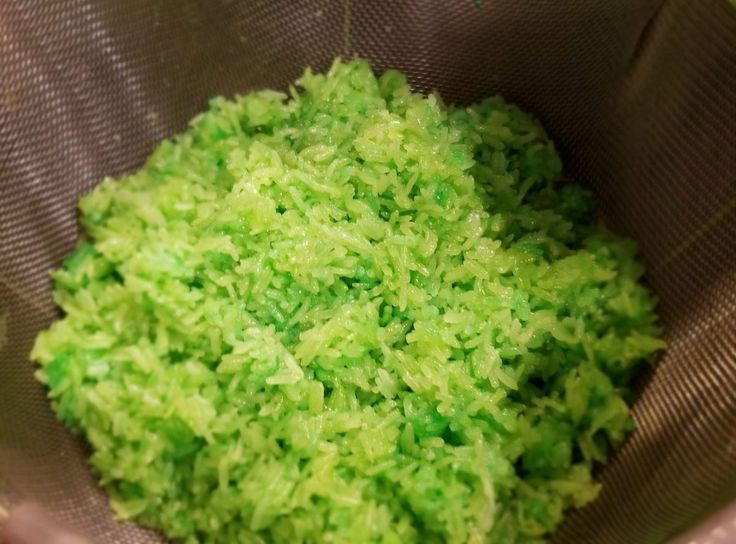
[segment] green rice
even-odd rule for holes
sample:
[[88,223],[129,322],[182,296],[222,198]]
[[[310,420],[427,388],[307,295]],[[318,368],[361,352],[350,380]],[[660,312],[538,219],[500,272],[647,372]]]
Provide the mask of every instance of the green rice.
[[411,93],[404,75],[390,70],[377,79],[364,61],[336,62],[325,76],[305,73],[287,95],[269,90],[229,99],[216,98],[183,134],[160,144],[141,170],[118,180],[106,179],[79,203],[86,237],[55,274],[55,299],[66,315],[39,336],[32,354],[60,420],[86,437],[93,450],[90,460],[118,516],[140,522],[185,543],[291,542],[474,543],[536,543],[557,527],[566,508],[591,502],[600,488],[591,477],[592,464],[603,461],[633,427],[628,408],[630,379],[642,362],[663,346],[653,312],[654,298],[639,282],[642,272],[633,242],[618,238],[594,222],[589,195],[577,186],[561,184],[561,163],[552,143],[533,117],[495,97],[468,108],[446,107],[438,96]]

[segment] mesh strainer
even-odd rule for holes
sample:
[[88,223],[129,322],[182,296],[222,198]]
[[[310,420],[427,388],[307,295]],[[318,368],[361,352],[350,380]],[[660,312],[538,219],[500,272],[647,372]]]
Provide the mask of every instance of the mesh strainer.
[[438,90],[448,102],[465,103],[498,93],[539,116],[560,147],[569,174],[595,191],[603,218],[613,230],[638,240],[649,271],[648,281],[661,298],[660,313],[670,347],[655,372],[642,377],[634,412],[639,428],[612,463],[599,473],[605,489],[595,503],[571,515],[554,540],[559,543],[641,544],[662,542],[736,494],[736,83],[736,9],[725,0],[569,0],[483,0],[450,2],[264,1],[65,0],[6,0],[0,4],[0,297],[5,341],[0,356],[0,504],[33,499],[101,543],[153,543],[161,539],[134,526],[115,523],[85,463],[86,446],[56,423],[27,358],[35,334],[55,317],[48,274],[74,245],[77,234],[75,201],[103,177],[137,169],[158,140],[183,129],[187,120],[205,107],[207,98],[266,86],[282,88],[307,66],[324,70],[336,55],[366,57],[378,71],[390,66],[406,72],[417,90]]

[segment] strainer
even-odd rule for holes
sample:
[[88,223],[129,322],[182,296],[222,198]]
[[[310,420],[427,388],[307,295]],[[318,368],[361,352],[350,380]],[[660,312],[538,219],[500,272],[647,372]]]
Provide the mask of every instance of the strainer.
[[0,504],[35,500],[100,543],[154,543],[161,538],[131,525],[115,522],[85,463],[87,447],[56,422],[27,357],[36,334],[56,317],[48,274],[71,249],[78,235],[75,201],[104,176],[136,170],[158,140],[181,130],[210,97],[265,87],[282,88],[307,66],[324,70],[336,55],[366,57],[378,71],[391,66],[406,72],[416,90],[438,90],[447,102],[466,103],[497,93],[538,115],[560,147],[569,175],[595,192],[601,217],[615,232],[637,239],[648,268],[648,282],[661,298],[659,310],[670,348],[654,370],[641,378],[634,414],[639,429],[599,476],[605,487],[598,500],[570,516],[554,539],[557,543],[640,544],[664,542],[736,495],[736,101],[736,9],[727,0],[568,0],[487,0],[440,2],[277,1],[45,0],[5,0],[0,5],[0,329]]

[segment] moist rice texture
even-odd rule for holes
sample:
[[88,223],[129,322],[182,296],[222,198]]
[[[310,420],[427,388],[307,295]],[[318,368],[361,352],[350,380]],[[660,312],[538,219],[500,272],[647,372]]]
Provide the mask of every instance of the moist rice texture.
[[161,143],[138,173],[104,181],[80,201],[83,240],[54,275],[56,301],[65,315],[38,337],[32,354],[59,418],[91,443],[90,462],[119,517],[139,522],[183,543],[539,543],[560,524],[565,509],[592,501],[600,488],[590,475],[594,463],[603,462],[633,428],[629,412],[631,376],[663,344],[634,243],[613,235],[595,221],[590,196],[579,187],[562,181],[560,157],[536,119],[496,96],[471,107],[446,106],[438,96],[412,93],[403,74],[391,70],[376,78],[366,61],[337,61],[326,75],[306,71],[287,94],[268,90],[212,102],[184,133]]

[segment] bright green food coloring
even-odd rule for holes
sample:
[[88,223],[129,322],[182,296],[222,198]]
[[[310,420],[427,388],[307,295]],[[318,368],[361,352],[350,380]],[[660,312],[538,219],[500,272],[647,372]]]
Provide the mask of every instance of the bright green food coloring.
[[591,477],[592,464],[604,460],[632,428],[628,407],[630,379],[640,364],[663,346],[655,321],[653,296],[639,282],[643,271],[631,242],[618,238],[593,221],[591,200],[581,188],[561,184],[561,162],[551,142],[534,118],[496,97],[469,108],[446,107],[436,95],[413,94],[402,74],[390,70],[377,79],[366,62],[336,62],[325,76],[305,72],[288,95],[266,90],[228,100],[216,98],[182,135],[161,143],[140,171],[117,180],[106,179],[80,202],[85,239],[54,275],[56,300],[66,314],[38,337],[33,353],[60,420],[87,437],[93,452],[90,460],[118,515],[156,528],[180,542],[229,544],[239,542],[538,543],[561,522],[564,509],[591,501],[599,489]]

